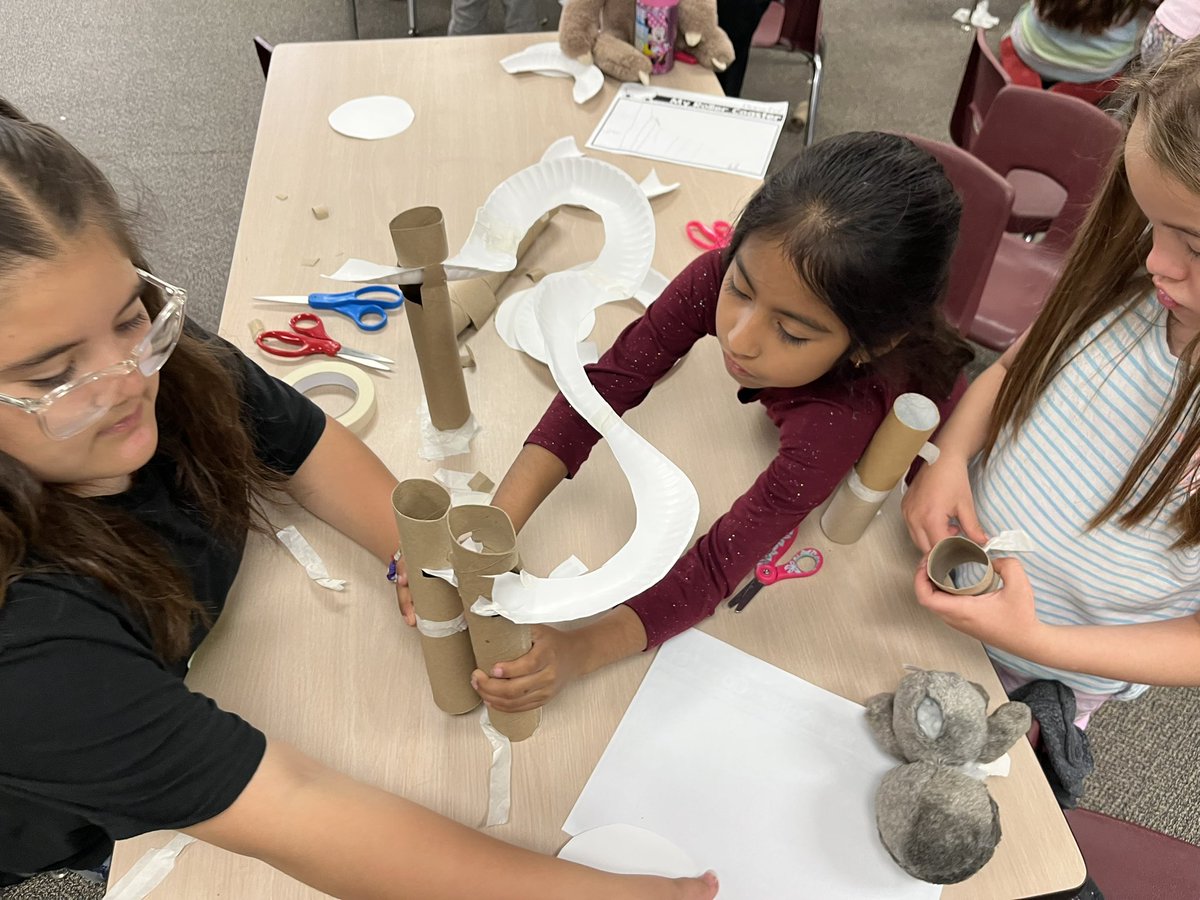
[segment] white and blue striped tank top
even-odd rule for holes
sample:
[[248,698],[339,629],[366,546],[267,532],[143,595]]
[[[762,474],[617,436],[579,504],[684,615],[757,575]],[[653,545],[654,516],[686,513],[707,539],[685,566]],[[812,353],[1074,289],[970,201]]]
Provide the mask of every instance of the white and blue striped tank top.
[[[977,512],[986,534],[1019,528],[1028,532],[1038,550],[1020,556],[1035,592],[1037,615],[1045,623],[1115,625],[1182,617],[1200,610],[1200,548],[1170,549],[1179,532],[1170,522],[1187,494],[1182,486],[1158,517],[1127,529],[1111,520],[1090,531],[1087,523],[1112,497],[1156,425],[1171,396],[1178,362],[1168,349],[1166,338],[1167,313],[1151,296],[1123,315],[1116,311],[1097,322],[1068,354],[1069,361],[1048,387],[1019,433],[1002,435],[986,468],[972,464],[971,479]],[[988,646],[992,659],[1026,677],[1054,679],[1080,691],[1131,698],[1145,691],[1146,686],[1048,668]],[[1142,487],[1147,489],[1165,466],[1165,456],[1148,471]]]

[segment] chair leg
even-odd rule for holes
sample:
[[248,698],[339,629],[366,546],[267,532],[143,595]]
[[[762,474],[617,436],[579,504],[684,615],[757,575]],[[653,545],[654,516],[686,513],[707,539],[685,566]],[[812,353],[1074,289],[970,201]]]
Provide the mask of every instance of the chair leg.
[[274,46],[260,36],[256,36],[252,39],[264,78],[268,76],[269,67]]
[[408,32],[408,36],[418,36],[416,18],[416,0],[406,0],[409,27]]
[[809,98],[809,106],[804,139],[805,146],[810,146],[814,139],[820,87],[822,78],[823,70],[824,37],[819,40],[816,51],[812,57],[813,75]]

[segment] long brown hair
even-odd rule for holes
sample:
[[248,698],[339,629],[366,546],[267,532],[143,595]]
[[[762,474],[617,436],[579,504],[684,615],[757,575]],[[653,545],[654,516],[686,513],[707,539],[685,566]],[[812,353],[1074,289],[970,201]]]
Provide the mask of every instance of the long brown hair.
[[[994,408],[983,451],[985,462],[1005,429],[1017,430],[1025,423],[1048,385],[1072,358],[1067,354],[1093,324],[1114,311],[1132,309],[1151,291],[1151,280],[1143,265],[1153,245],[1148,220],[1135,202],[1127,179],[1123,148],[1117,148],[1103,185],[1071,247],[1063,273],[1010,367]],[[1090,523],[1093,528],[1115,517],[1122,526],[1130,527],[1157,515],[1182,486],[1198,484],[1191,462],[1200,448],[1200,372],[1194,361],[1200,345],[1200,335],[1182,351],[1173,397],[1162,413],[1156,430],[1132,464],[1118,489]],[[1145,149],[1159,169],[1200,198],[1200,172],[1194,164],[1200,156],[1200,41],[1176,49],[1157,70],[1130,77],[1125,84],[1123,114],[1129,124],[1136,114],[1145,137]],[[1190,492],[1171,523],[1182,531],[1176,546],[1193,546],[1200,543],[1200,492]],[[1173,440],[1182,429],[1182,441],[1152,484],[1144,490],[1150,469],[1168,452]]]
[[1112,26],[1126,23],[1136,14],[1141,0],[1035,0],[1035,8],[1038,18],[1050,25],[1069,31],[1080,31],[1086,34],[1100,34]]
[[[146,624],[159,657],[171,663],[188,655],[193,626],[208,616],[160,539],[122,509],[73,494],[60,485],[42,483],[18,460],[0,451],[0,607],[13,580],[38,572],[70,571],[96,580],[120,599]],[[221,349],[186,329],[161,375],[156,414],[159,431],[158,453],[171,461],[175,474],[174,493],[224,540],[240,544],[249,528],[266,524],[258,501],[274,492],[284,479],[259,463],[242,414],[239,385]],[[0,278],[37,259],[53,259],[88,228],[100,227],[136,265],[147,269],[115,192],[100,170],[52,128],[30,122],[8,103],[0,99]],[[151,317],[161,309],[163,297],[151,289],[142,298]]]

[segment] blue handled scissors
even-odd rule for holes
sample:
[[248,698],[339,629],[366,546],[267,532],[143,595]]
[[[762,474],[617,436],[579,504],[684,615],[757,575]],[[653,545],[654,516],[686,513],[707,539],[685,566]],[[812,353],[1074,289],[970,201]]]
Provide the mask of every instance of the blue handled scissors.
[[352,319],[360,330],[369,332],[381,330],[387,324],[388,318],[387,310],[399,308],[405,302],[400,288],[390,285],[369,285],[353,290],[334,293],[313,293],[306,295],[280,295],[258,296],[254,300],[307,305],[314,309],[334,311]]

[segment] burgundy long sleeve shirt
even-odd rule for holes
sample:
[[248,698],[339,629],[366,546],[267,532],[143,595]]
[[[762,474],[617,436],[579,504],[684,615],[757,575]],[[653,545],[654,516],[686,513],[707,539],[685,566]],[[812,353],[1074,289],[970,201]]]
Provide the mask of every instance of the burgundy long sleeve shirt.
[[[644,624],[651,648],[709,616],[781,537],[831,494],[861,455],[904,387],[890,385],[868,370],[852,381],[828,376],[798,388],[738,389],[741,403],[759,401],[780,431],[780,449],[771,464],[673,567],[661,581],[627,602]],[[682,271],[640,318],[628,325],[600,360],[586,368],[591,381],[609,405],[620,415],[639,404],[658,380],[703,337],[715,335],[717,301],[725,270],[720,251],[706,252]],[[558,456],[572,478],[600,437],[559,393],[527,440]]]

